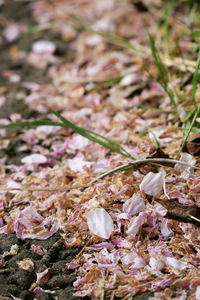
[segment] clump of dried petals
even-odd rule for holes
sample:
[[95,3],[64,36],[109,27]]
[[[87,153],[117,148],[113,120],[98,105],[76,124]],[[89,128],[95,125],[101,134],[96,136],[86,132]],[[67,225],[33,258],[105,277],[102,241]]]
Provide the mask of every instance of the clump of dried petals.
[[17,263],[19,267],[19,269],[26,271],[33,272],[34,268],[34,263],[30,258],[26,258],[21,261],[18,261]]

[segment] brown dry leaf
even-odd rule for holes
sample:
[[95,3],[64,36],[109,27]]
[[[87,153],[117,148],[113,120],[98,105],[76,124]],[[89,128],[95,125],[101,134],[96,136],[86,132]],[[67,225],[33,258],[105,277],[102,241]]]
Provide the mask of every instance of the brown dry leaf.
[[174,219],[183,222],[187,222],[192,223],[198,226],[200,226],[200,208],[194,205],[192,206],[179,204],[177,200],[178,199],[161,200],[163,199],[156,199],[156,201],[166,208],[168,212],[167,213],[165,217],[170,219]]
[[90,283],[94,281],[96,279],[100,277],[101,272],[95,265],[93,266],[92,266],[87,274],[84,279],[85,282]]
[[14,46],[11,46],[9,50],[11,58],[14,62],[17,62],[19,60],[20,56],[19,48],[18,47],[13,45]]
[[200,154],[200,133],[194,133],[196,134],[191,134],[191,136],[187,144],[187,148],[190,154],[195,156],[199,156]]
[[144,88],[145,84],[142,80],[141,82],[137,84],[132,86],[128,86],[127,88],[123,89],[119,86],[121,85],[117,85],[111,88],[110,93],[110,102],[115,106],[113,107],[118,107],[122,106],[123,102],[122,99],[126,98],[134,92],[139,89],[140,89]]

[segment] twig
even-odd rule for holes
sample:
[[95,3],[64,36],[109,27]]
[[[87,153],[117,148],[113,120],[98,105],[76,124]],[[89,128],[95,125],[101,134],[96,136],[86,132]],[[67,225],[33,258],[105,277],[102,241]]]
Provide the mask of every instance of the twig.
[[190,215],[189,216],[190,218],[200,223],[200,220],[194,216]]
[[26,191],[30,192],[39,191],[64,191],[69,189],[78,188],[85,188],[88,186],[75,185],[71,186],[73,185],[66,185],[68,186],[60,187],[42,187],[38,188],[30,187],[12,188],[4,187],[5,186],[0,186],[0,191]]
[[115,172],[123,169],[129,167],[134,166],[139,164],[158,163],[165,165],[166,163],[170,164],[178,164],[198,170],[200,170],[200,167],[193,166],[185,162],[177,160],[164,158],[149,158],[147,159],[143,159],[132,161],[126,164],[117,167],[107,171],[94,179],[87,184],[85,185],[76,185],[78,184],[64,186],[62,187],[47,187],[41,188],[43,187],[37,188],[26,187],[18,188],[9,188],[5,186],[0,186],[0,191],[16,191],[14,190],[21,191],[27,191],[31,192],[38,191],[64,191],[70,189],[74,189],[74,188],[83,190],[87,188],[91,185],[98,181],[98,180],[103,178]]
[[77,253],[76,258],[79,258],[81,255],[85,250],[90,243],[91,243],[92,237],[88,237],[85,243],[85,244],[78,254]]
[[137,160],[121,166],[117,167],[102,174],[90,182],[89,183],[88,185],[90,185],[94,183],[100,179],[101,179],[115,172],[130,166],[133,166],[137,164],[156,163],[154,162],[161,163],[166,163],[179,164],[196,169],[200,170],[200,168],[181,161],[171,159],[163,158],[148,158],[150,159],[145,159]]

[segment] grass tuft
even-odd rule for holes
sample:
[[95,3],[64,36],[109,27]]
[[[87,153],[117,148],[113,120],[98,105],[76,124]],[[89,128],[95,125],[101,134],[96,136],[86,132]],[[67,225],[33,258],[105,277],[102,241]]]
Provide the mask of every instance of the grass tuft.
[[197,62],[195,69],[194,76],[193,74],[192,87],[192,96],[193,102],[195,107],[197,107],[196,99],[196,95],[198,80],[199,76],[200,60],[200,50],[199,52]]
[[[192,84],[192,98],[194,106],[194,109],[188,112],[185,117],[183,121],[184,122],[185,122],[193,116],[193,118],[189,126],[189,128],[186,127],[185,130],[186,132],[184,140],[177,154],[177,158],[178,158],[188,140],[190,134],[193,130],[195,128],[194,124],[195,125],[196,120],[199,115],[200,111],[200,105],[197,105],[196,98],[196,94],[198,82],[199,75],[200,61],[200,50],[199,52],[196,65],[195,70],[193,77]],[[199,128],[198,131],[199,133]]]
[[189,138],[189,136],[193,128],[197,118],[200,112],[200,106],[198,106],[195,110],[195,114],[186,133],[184,140],[177,154],[176,159],[178,159],[181,153]]
[[55,116],[61,120],[61,122],[56,122],[49,120],[19,122],[12,123],[6,126],[6,127],[17,126],[23,127],[28,126],[28,127],[45,125],[48,126],[58,126],[72,129],[75,132],[93,142],[97,143],[110,150],[130,159],[135,160],[136,158],[129,153],[119,144],[113,141],[112,140],[92,131],[86,129],[78,126],[74,124],[57,112],[53,111],[55,110],[50,110]]
[[168,96],[172,105],[176,108],[179,107],[174,99],[174,96],[172,91],[169,87],[168,83],[169,79],[168,73],[163,63],[162,62],[154,42],[153,38],[149,32],[147,32],[148,37],[152,54],[155,64],[158,70],[160,79],[159,82]]

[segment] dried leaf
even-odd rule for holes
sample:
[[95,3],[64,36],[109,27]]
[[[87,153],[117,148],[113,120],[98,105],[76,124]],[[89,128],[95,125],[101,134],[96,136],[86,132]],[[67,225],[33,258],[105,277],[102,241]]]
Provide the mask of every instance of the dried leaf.
[[187,150],[188,150],[190,154],[197,156],[199,156],[200,154],[200,133],[196,133],[192,135],[191,136],[191,137],[189,141],[187,143]]
[[177,200],[178,199],[161,200],[163,199],[156,199],[156,202],[160,203],[163,206],[168,210],[167,214],[165,216],[166,218],[178,220],[178,221],[192,223],[198,226],[200,226],[200,208],[194,205],[192,206],[179,204]]

